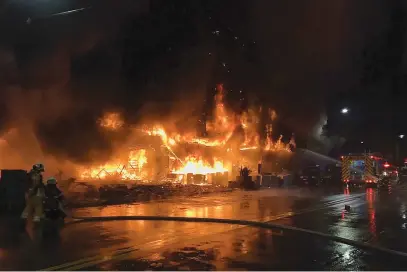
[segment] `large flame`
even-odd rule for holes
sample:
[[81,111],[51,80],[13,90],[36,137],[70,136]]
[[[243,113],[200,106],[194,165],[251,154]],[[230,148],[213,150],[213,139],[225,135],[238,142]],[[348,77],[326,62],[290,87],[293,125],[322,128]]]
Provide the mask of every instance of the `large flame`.
[[255,149],[259,148],[259,141],[260,137],[258,131],[259,122],[259,118],[257,114],[254,110],[250,109],[249,108],[248,112],[244,112],[241,117],[240,121],[244,132],[244,141],[240,149],[241,150]]
[[215,102],[214,117],[212,122],[206,122],[206,129],[209,134],[218,135],[224,138],[221,142],[227,141],[230,137],[236,127],[235,116],[233,112],[228,111],[224,103],[224,89],[222,84],[217,85],[217,93],[215,96]]
[[172,171],[172,173],[177,174],[198,174],[205,175],[215,173],[223,173],[228,171],[228,169],[224,166],[223,162],[215,158],[213,164],[211,164],[205,161],[201,158],[197,158],[193,156],[188,156],[184,161],[184,165],[180,168]]
[[[143,125],[136,130],[148,136],[159,138],[169,157],[169,164],[166,172],[179,175],[196,174],[203,175],[232,172],[231,165],[238,165],[248,159],[241,156],[240,151],[252,150],[258,154],[256,159],[251,158],[257,165],[262,152],[291,152],[291,148],[296,146],[293,136],[288,144],[283,142],[283,135],[277,141],[272,140],[272,124],[278,116],[274,110],[268,109],[270,123],[266,128],[266,138],[264,142],[260,142],[260,120],[261,108],[252,108],[238,115],[227,108],[224,101],[225,93],[223,86],[218,84],[215,98],[215,105],[212,120],[206,122],[206,137],[200,137],[197,133],[191,132],[181,134],[172,126],[172,130],[168,130],[164,124]],[[152,178],[151,171],[147,171],[147,166],[155,163],[147,161],[146,149],[129,151],[123,160],[123,154],[119,154],[120,159],[115,159],[103,165],[80,168],[79,173],[80,179],[107,179],[138,180]],[[117,130],[124,125],[123,119],[117,113],[109,113],[100,119],[99,126],[111,130]],[[240,128],[243,133],[242,138],[237,141],[234,135]]]
[[283,135],[280,135],[277,141],[273,141],[272,136],[272,125],[270,124],[266,126],[266,136],[267,134],[266,143],[264,149],[266,151],[272,151],[277,152],[282,151],[291,152],[291,148],[296,146],[295,140],[293,134],[288,144],[286,144],[282,141]]
[[147,174],[143,171],[143,167],[147,162],[146,151],[144,148],[139,150],[132,150],[130,151],[126,160],[117,160],[101,165],[92,166],[86,167],[81,167],[79,170],[79,176],[81,180],[109,179],[116,180],[140,180],[145,178]]

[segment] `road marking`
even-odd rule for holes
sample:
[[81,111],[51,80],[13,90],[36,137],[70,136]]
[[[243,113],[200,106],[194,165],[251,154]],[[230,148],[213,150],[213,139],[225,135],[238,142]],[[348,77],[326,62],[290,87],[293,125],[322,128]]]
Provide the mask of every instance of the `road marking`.
[[[124,259],[132,255],[137,249],[130,251],[119,254],[117,254],[113,256],[109,256],[102,259],[100,259],[86,263],[79,264],[77,265],[71,266],[64,270],[74,271],[79,269],[86,268],[107,262],[112,261],[118,261],[122,259]],[[194,240],[202,239],[208,236],[219,235],[217,234],[225,233],[230,231],[232,230],[228,230],[223,232],[210,234],[188,240],[190,242]],[[284,234],[282,230],[279,232],[272,231],[272,235],[275,236],[283,236]],[[153,248],[143,252],[143,255],[148,254],[157,250],[157,248]],[[164,247],[167,247],[185,243],[186,242],[183,242],[179,243],[175,242],[173,243],[169,243],[166,245]],[[242,227],[238,227],[234,229],[238,229]],[[163,247],[162,245],[159,245],[159,247]]]
[[[132,247],[125,249],[114,250],[104,255],[98,255],[81,259],[63,264],[40,270],[41,271],[56,271],[58,270],[71,271],[107,262],[120,259],[128,256],[134,252],[138,250],[144,246],[150,246],[158,243],[154,241],[145,244]],[[328,203],[323,203],[314,208],[307,209],[301,210],[297,212],[288,212],[281,214],[273,216],[269,216],[260,222],[269,222],[278,220],[310,212],[326,209],[340,204],[344,204],[355,200],[360,198],[362,194],[359,195],[354,196],[347,198],[343,198],[336,200],[326,202]],[[247,227],[248,226],[236,226],[229,230],[224,231],[216,233],[212,233],[207,235],[190,239],[191,240],[201,239],[208,236],[218,235],[224,233]],[[282,231],[281,233],[274,233],[274,235],[283,235]],[[175,243],[175,239],[173,239]],[[161,246],[161,240],[160,243]]]
[[[104,258],[104,256],[100,255],[95,255],[95,256],[84,258],[74,261],[70,262],[55,266],[54,266],[44,269],[38,271],[54,271],[65,268],[65,267],[70,266],[71,266],[83,263],[91,262],[97,260],[101,258]],[[111,252],[112,256],[115,254],[119,254],[126,253],[129,251],[133,251],[136,249],[130,248],[128,249],[120,249]]]
[[118,260],[127,258],[129,255],[133,253],[134,252],[126,252],[128,253],[123,253],[114,257],[113,257],[110,259],[108,258],[95,261],[91,263],[87,263],[81,264],[74,266],[70,267],[67,269],[64,270],[71,271],[75,271],[84,268],[88,268],[88,267],[100,264],[114,260],[114,261],[118,261]]
[[96,255],[92,257],[85,258],[70,262],[40,270],[38,271],[53,271],[64,270],[62,271],[70,270],[69,267],[74,267],[82,265],[86,265],[90,263],[97,262],[101,260],[103,260],[103,262],[115,259],[115,257],[132,252],[139,250],[140,245],[141,246],[152,246],[162,244],[156,240],[151,242],[146,243],[139,245],[138,245],[137,249],[135,246],[124,249],[113,250],[105,253],[104,255]]

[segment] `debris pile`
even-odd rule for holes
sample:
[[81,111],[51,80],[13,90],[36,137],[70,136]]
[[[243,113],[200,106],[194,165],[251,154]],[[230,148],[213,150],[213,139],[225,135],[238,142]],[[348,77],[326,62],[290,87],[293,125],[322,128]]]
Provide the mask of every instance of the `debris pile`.
[[122,184],[110,185],[105,185],[97,187],[92,184],[88,183],[75,182],[69,186],[68,190],[64,192],[66,196],[67,201],[71,207],[81,207],[120,204],[151,201],[170,198],[173,197],[185,197],[198,196],[206,194],[215,193],[228,192],[232,190],[221,186],[204,186],[189,184],[191,185],[186,185],[169,183],[158,185],[147,185],[143,184],[131,185]]

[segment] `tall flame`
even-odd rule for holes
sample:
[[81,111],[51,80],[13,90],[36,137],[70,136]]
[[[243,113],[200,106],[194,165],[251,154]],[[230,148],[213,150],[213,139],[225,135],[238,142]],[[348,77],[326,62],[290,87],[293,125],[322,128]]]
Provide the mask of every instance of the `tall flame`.
[[226,144],[233,134],[236,127],[235,116],[234,114],[228,111],[224,103],[224,89],[222,84],[217,85],[217,95],[216,93],[215,98],[214,121],[206,123],[206,129],[208,133],[212,136],[212,140],[206,139],[194,139],[194,142],[202,144],[206,146],[222,146]]
[[[212,120],[206,122],[207,137],[200,137],[195,133],[191,132],[181,134],[173,130],[169,131],[161,124],[142,126],[140,131],[147,135],[159,137],[171,158],[175,158],[179,166],[170,166],[168,172],[181,175],[192,173],[205,175],[215,173],[221,173],[230,172],[232,164],[238,164],[244,160],[239,151],[250,150],[259,150],[252,154],[264,152],[291,152],[290,148],[295,146],[294,134],[288,144],[283,143],[283,135],[275,142],[272,138],[272,124],[266,125],[266,139],[262,146],[259,132],[261,107],[256,109],[252,108],[238,115],[228,109],[224,101],[225,92],[222,84],[217,86],[217,93],[214,98],[215,104]],[[148,164],[146,149],[129,151],[125,160],[115,159],[108,163],[79,169],[81,179],[108,179],[117,178],[125,180],[146,178],[148,174],[146,168]],[[125,124],[118,113],[107,113],[99,121],[100,126],[106,129],[114,131],[120,128]],[[238,128],[242,129],[244,138],[241,142],[231,141],[232,137]],[[271,123],[277,119],[277,113],[270,108],[268,112]],[[210,157],[203,147],[210,147],[215,153]],[[257,165],[258,159],[255,159]]]
[[244,141],[240,149],[242,150],[253,149],[257,149],[259,146],[259,141],[260,137],[258,133],[259,118],[257,114],[254,110],[250,109],[246,112],[243,112],[243,113],[240,120],[244,133]]
[[[281,134],[277,141],[274,142],[272,138],[272,126],[273,125],[269,124],[267,125],[266,126],[266,131],[267,135],[266,142],[264,149],[266,151],[275,151],[273,152],[284,151],[291,152],[290,148],[291,140],[289,144],[285,144],[282,140],[283,136]],[[292,141],[294,141],[293,139],[292,137]]]

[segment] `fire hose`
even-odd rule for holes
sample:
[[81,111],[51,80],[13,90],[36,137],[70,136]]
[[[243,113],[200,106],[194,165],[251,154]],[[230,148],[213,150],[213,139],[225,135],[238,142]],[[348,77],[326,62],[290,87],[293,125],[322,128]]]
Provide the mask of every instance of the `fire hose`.
[[265,229],[274,229],[305,233],[322,238],[360,248],[364,249],[403,257],[407,257],[407,253],[386,248],[370,244],[369,243],[356,241],[316,231],[291,226],[272,223],[254,221],[233,219],[206,218],[192,217],[180,217],[158,216],[119,216],[97,217],[81,217],[73,216],[74,221],[70,223],[73,224],[87,222],[116,221],[136,220],[153,221],[171,221],[184,222],[207,223],[214,223],[240,225],[254,227]]

